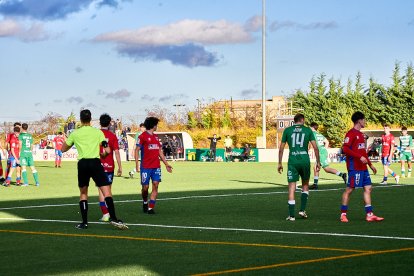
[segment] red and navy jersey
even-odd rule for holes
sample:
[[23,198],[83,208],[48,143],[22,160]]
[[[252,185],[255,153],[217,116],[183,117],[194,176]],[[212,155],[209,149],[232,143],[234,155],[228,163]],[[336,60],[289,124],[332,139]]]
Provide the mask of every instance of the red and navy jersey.
[[141,154],[141,168],[150,169],[160,168],[160,164],[159,153],[162,146],[161,142],[156,134],[151,134],[145,130],[138,138],[136,144],[140,148]]
[[391,133],[387,135],[383,134],[381,138],[382,138],[382,156],[385,157],[390,155],[391,153],[391,146],[396,144],[395,143],[394,137]]
[[[114,172],[115,162],[114,164],[113,151],[115,150],[119,150],[119,146],[117,137],[114,133],[106,129],[101,129],[108,143],[110,149],[110,153],[106,156],[104,157],[100,156],[101,163],[104,168],[105,173],[106,172],[110,172],[110,173]],[[103,153],[103,149],[101,145],[100,150]]]
[[19,158],[20,156],[20,142],[17,136],[13,133],[8,137],[7,136],[7,141],[10,145],[9,157],[10,156],[12,156],[12,151],[14,152],[16,157]]
[[360,131],[354,128],[353,128],[346,134],[343,146],[343,153],[345,153],[347,166],[348,171],[355,170],[362,171],[367,170],[367,164],[364,164],[360,159],[362,156],[366,158],[369,164],[372,163],[369,161],[366,149],[364,134]]
[[55,149],[58,150],[62,150],[63,144],[65,142],[65,138],[61,136],[55,136],[53,140],[53,141],[55,144]]

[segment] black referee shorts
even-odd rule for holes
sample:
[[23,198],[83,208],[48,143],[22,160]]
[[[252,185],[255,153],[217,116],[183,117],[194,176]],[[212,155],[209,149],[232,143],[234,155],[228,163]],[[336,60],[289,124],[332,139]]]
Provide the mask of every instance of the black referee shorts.
[[89,186],[90,177],[95,183],[98,187],[110,185],[109,183],[103,167],[99,158],[93,159],[83,159],[79,160],[77,165],[78,171],[78,185],[80,188]]

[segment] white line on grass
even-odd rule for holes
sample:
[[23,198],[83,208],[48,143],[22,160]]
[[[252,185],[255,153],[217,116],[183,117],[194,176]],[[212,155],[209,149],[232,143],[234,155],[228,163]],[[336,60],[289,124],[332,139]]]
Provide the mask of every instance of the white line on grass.
[[[221,197],[245,196],[260,195],[283,194],[287,194],[287,191],[276,191],[278,192],[254,193],[244,193],[222,194],[192,196],[173,197],[169,198],[160,198],[156,200],[158,201],[181,200],[186,199],[208,198]],[[67,204],[54,204],[42,205],[22,206],[8,207],[0,208],[0,210],[27,209],[38,208],[57,207],[74,206],[78,206],[78,203],[69,203]],[[375,188],[382,188],[401,187],[412,186],[405,184],[398,184],[400,185],[395,185],[375,186]],[[315,190],[311,192],[325,192],[343,190],[343,188],[333,188],[327,189]],[[141,202],[143,200],[139,199],[140,200],[126,200],[114,201],[118,203]],[[91,202],[88,204],[98,204],[98,202]],[[296,191],[299,192],[301,191]]]
[[[324,236],[347,237],[378,239],[404,240],[414,241],[414,237],[407,237],[385,236],[368,235],[354,234],[334,233],[314,232],[300,232],[290,231],[276,230],[256,229],[234,228],[205,227],[201,226],[186,226],[168,225],[146,224],[137,224],[129,223],[126,225],[131,226],[151,227],[164,228],[187,229],[200,230],[223,231],[253,232],[266,233],[288,234],[305,235]],[[62,220],[40,219],[13,218],[0,218],[0,220],[21,221],[49,222],[60,223],[78,223],[78,221]],[[104,222],[89,222],[89,224],[109,224]]]

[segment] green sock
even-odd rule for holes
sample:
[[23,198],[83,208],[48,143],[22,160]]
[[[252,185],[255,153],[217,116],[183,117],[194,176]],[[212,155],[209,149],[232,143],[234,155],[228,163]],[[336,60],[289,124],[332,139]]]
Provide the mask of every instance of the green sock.
[[26,171],[22,171],[22,176],[24,184],[28,184],[27,171],[25,170]]
[[405,170],[402,170],[401,173],[404,177],[405,174]]
[[309,192],[302,192],[301,195],[301,211],[305,211],[306,207],[309,194]]
[[289,201],[288,204],[289,215],[290,217],[294,217],[295,215],[295,201],[293,200],[294,201]]
[[39,183],[38,175],[37,171],[35,172],[33,172],[33,176],[36,184]]

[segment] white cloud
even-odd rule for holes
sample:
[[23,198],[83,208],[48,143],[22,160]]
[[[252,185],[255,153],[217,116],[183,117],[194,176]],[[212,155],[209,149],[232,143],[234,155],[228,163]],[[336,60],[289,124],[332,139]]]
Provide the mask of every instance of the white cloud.
[[149,26],[134,30],[126,30],[102,34],[94,38],[93,41],[100,42],[114,42],[123,45],[157,46],[174,45],[183,45],[191,43],[207,45],[245,43],[250,42],[254,39],[249,32],[240,24],[236,23],[232,23],[225,20],[211,22],[200,20],[194,20],[186,19],[164,26]]
[[50,35],[44,30],[43,24],[35,22],[30,24],[28,27],[14,20],[9,19],[5,19],[0,21],[0,37],[13,37],[25,42],[30,42],[41,41],[49,39]]

